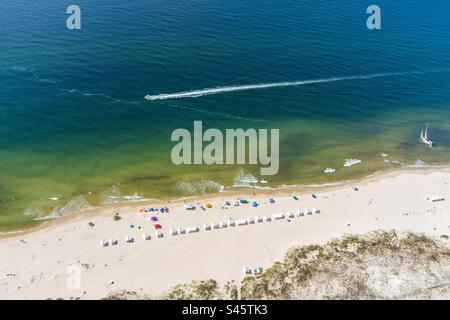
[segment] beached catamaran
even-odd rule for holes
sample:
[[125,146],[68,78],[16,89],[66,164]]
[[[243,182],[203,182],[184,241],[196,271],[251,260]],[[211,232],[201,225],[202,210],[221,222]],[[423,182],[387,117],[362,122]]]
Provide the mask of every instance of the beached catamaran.
[[428,138],[428,122],[425,129],[426,130],[422,130],[420,136],[422,142],[427,145],[431,148],[433,145],[433,141]]

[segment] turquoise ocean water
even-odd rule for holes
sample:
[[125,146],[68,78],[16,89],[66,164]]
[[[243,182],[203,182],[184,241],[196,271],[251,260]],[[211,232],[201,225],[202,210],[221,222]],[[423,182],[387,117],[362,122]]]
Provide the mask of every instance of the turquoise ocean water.
[[[361,1],[282,1],[254,0],[238,1],[192,0],[184,1],[128,0],[77,0],[75,4],[57,0],[17,0],[0,2],[0,229],[7,230],[32,224],[36,218],[73,212],[83,208],[113,201],[126,201],[141,198],[161,198],[216,191],[260,177],[258,166],[174,166],[170,159],[170,133],[178,127],[192,128],[194,120],[202,120],[205,128],[280,128],[280,171],[276,176],[262,177],[270,183],[256,186],[269,187],[285,184],[333,182],[403,165],[443,164],[450,162],[450,2],[417,0],[401,1],[376,1],[382,11],[382,30],[371,31],[366,28],[366,7],[372,3]],[[310,84],[244,90],[178,99],[146,101],[143,96],[192,91],[207,88],[300,81],[326,80]],[[66,7],[71,4],[80,5],[82,18],[81,31],[69,31],[66,27]],[[428,121],[431,135],[437,146],[431,150],[419,144],[418,135]],[[362,163],[349,167],[342,167],[348,158],[361,159]],[[333,175],[322,172],[326,167],[337,168]],[[337,77],[344,77],[339,81],[326,81]]]

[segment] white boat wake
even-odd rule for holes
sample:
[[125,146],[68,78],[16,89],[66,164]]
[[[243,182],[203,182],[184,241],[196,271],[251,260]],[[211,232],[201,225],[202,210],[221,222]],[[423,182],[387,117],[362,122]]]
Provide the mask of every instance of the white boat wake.
[[233,92],[280,87],[298,86],[311,84],[332,82],[354,80],[359,80],[394,76],[398,76],[416,73],[421,73],[415,71],[414,72],[392,73],[381,73],[365,75],[346,76],[321,79],[315,79],[287,82],[264,83],[260,84],[239,85],[200,89],[196,90],[183,92],[151,95],[146,95],[145,98],[150,101],[157,100],[175,99],[186,98],[191,98],[210,95]]

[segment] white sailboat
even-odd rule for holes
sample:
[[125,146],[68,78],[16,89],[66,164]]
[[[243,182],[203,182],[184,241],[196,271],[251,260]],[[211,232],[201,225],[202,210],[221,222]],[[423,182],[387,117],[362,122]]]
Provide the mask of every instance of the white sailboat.
[[428,138],[428,122],[424,131],[423,129],[420,135],[420,137],[422,142],[427,145],[431,148],[433,145],[433,141]]

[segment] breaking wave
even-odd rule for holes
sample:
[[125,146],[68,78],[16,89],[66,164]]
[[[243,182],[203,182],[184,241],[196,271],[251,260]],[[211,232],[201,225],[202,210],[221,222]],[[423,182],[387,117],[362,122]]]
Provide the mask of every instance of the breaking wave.
[[362,160],[356,159],[346,159],[343,165],[345,167],[350,167],[354,165],[358,164],[362,162]]
[[386,163],[397,164],[401,166],[401,167],[410,168],[420,168],[429,167],[430,165],[419,159],[416,160],[413,164],[409,164],[396,160],[391,160],[385,159],[384,162]]
[[226,188],[221,184],[212,180],[200,180],[193,182],[184,182],[180,183],[176,186],[176,190],[185,195],[193,195],[204,194],[210,192],[223,192]]
[[89,209],[93,207],[92,206],[83,195],[78,195],[68,202],[68,203],[61,207],[57,207],[52,210],[47,216],[34,218],[34,220],[45,220],[52,219],[68,215],[85,209]]
[[131,195],[122,195],[120,191],[120,188],[116,185],[114,185],[102,192],[101,197],[101,203],[103,204],[107,204],[120,202],[131,201],[136,201],[145,200],[144,196],[141,195],[137,193],[135,193]]
[[245,174],[242,168],[234,178],[233,183],[233,187],[246,187],[253,186],[259,182],[259,181],[256,177],[251,174]]

